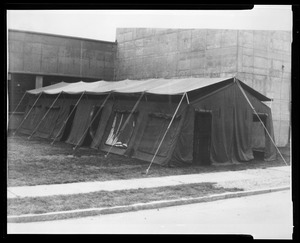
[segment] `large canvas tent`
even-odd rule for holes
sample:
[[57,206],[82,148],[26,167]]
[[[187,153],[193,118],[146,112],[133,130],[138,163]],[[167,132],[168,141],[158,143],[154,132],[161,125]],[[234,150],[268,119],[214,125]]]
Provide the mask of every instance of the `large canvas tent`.
[[110,153],[123,155],[163,165],[172,166],[195,163],[200,164],[220,163],[238,161],[248,161],[253,159],[253,150],[260,150],[264,152],[265,160],[273,160],[276,156],[276,149],[273,143],[274,135],[271,110],[264,102],[271,100],[234,77],[230,78],[201,78],[167,79],[129,80],[110,82],[106,81],[67,83],[63,82],[49,86],[27,91],[30,98],[23,120],[18,129],[21,133],[50,139],[63,141],[76,146],[87,146]]

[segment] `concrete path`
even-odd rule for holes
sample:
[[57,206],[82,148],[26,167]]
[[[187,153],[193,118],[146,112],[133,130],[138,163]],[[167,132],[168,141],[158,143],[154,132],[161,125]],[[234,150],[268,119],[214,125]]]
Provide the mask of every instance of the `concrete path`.
[[206,202],[163,208],[121,213],[94,216],[63,220],[23,223],[8,223],[7,228],[7,234],[251,234],[254,238],[267,239],[291,239],[293,230],[292,213],[292,204],[290,191],[282,191],[245,197],[241,197],[215,201]]
[[275,174],[290,173],[290,167],[283,166],[281,167],[274,167],[263,169],[264,173],[257,173],[257,171],[262,171],[262,169],[255,169],[239,171],[234,171],[220,172],[197,174],[182,175],[159,177],[148,177],[136,179],[89,182],[70,183],[64,184],[43,185],[33,186],[11,187],[7,187],[7,197],[10,198],[37,197],[60,195],[66,195],[82,193],[87,193],[101,191],[108,191],[123,190],[145,188],[149,188],[180,185],[185,184],[198,183],[213,182],[238,181],[248,179],[253,179],[264,176],[268,174]]

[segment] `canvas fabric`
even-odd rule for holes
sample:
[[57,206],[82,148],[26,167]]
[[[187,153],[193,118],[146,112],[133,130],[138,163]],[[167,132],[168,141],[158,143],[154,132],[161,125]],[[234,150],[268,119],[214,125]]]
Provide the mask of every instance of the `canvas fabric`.
[[[190,105],[184,98],[155,158],[154,163],[167,166],[177,166],[193,164],[194,121],[196,112],[210,111],[212,115],[210,157],[211,163],[221,163],[237,161],[248,161],[254,159],[252,150],[254,146],[264,147],[265,160],[272,160],[276,158],[276,149],[269,137],[263,134],[257,123],[253,121],[253,111],[236,83],[227,81],[222,83],[219,79],[216,87],[209,85],[198,92],[190,93]],[[132,110],[140,96],[136,94],[126,98],[111,97],[106,103],[101,112],[99,124],[93,124],[95,130],[92,136],[90,147],[111,153],[128,156],[145,161],[151,161],[170,123],[179,102],[171,101],[154,100],[148,101],[146,97],[142,98],[134,112]],[[70,144],[81,146],[86,135],[93,116],[94,109],[101,106],[106,96],[102,94],[83,98],[77,108],[71,130],[66,142]],[[40,126],[35,136],[48,138],[57,136],[61,137],[64,132],[58,133],[69,113],[71,105],[76,103],[77,99],[70,98],[59,99]],[[55,96],[51,98],[42,97],[20,129],[24,134],[30,134],[54,100]],[[245,92],[256,111],[267,115],[266,124],[267,129],[274,140],[274,135],[271,109],[261,102],[259,95],[250,88],[246,88]],[[173,85],[169,83],[164,86],[164,92],[176,92],[181,89],[177,87],[167,91]],[[146,87],[141,87],[135,82],[128,83],[133,89],[138,90]],[[120,129],[128,117],[131,117],[123,132],[119,134]],[[29,110],[35,100],[31,99],[25,113]],[[154,88],[152,84],[146,83],[152,87],[153,92],[161,92]],[[108,90],[116,84],[106,84]],[[67,85],[58,85],[57,89],[65,88]],[[72,89],[79,91],[79,86],[74,85]],[[124,84],[118,90],[129,88]],[[81,82],[80,86],[84,87],[85,83]],[[96,83],[90,84],[94,86],[100,85]],[[118,140],[112,142],[116,137],[118,135]],[[177,80],[179,85],[183,82]],[[177,98],[183,97],[181,93]],[[193,85],[198,87],[195,81]],[[256,139],[252,139],[255,133]]]

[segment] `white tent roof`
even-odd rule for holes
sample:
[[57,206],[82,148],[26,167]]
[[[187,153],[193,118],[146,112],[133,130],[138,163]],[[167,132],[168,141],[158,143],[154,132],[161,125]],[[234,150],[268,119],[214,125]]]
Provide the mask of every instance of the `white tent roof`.
[[[217,84],[217,83],[234,81],[233,77],[229,78],[194,78],[172,79],[158,79],[136,80],[109,81],[84,82],[82,81],[74,83],[69,83],[63,82],[48,86],[37,89],[27,91],[28,93],[33,94],[38,94],[42,92],[46,94],[57,94],[62,92],[69,94],[80,94],[84,92],[87,94],[104,94],[112,92],[116,93],[127,94],[140,93],[144,92],[149,94],[166,95],[181,95],[187,92],[204,88],[205,87]],[[255,95],[259,96],[260,100],[271,100],[264,96],[250,87],[245,84],[241,82],[242,86]]]
[[158,79],[136,80],[110,81],[83,82],[83,81],[78,82],[74,83],[67,83],[63,82],[56,84],[44,87],[37,89],[27,91],[28,93],[33,94],[38,94],[42,92],[48,94],[57,94],[61,92],[72,94],[78,94],[84,92],[91,94],[97,94],[113,92],[118,93],[140,93],[142,92],[154,94],[171,95],[176,95],[198,89],[221,82],[231,79],[232,78],[186,78],[184,79]]

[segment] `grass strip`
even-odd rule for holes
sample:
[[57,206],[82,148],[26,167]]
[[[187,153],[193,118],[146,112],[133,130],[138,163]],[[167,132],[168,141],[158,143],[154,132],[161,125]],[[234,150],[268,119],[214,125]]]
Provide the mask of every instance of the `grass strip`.
[[33,198],[24,198],[8,199],[7,204],[7,212],[9,216],[27,214],[37,214],[51,212],[93,208],[119,206],[129,205],[137,203],[146,203],[146,202],[163,200],[184,198],[205,196],[227,192],[243,191],[239,188],[227,188],[216,186],[216,183],[195,183],[193,184],[161,187],[159,188],[134,189],[130,190],[121,190],[109,192],[103,191],[82,194],[66,195],[52,196]]
[[[90,181],[102,181],[126,179],[141,178],[146,177],[143,174],[150,163],[127,157],[111,154],[106,158],[104,158],[104,153],[97,150],[86,148],[80,148],[74,157],[73,154],[72,145],[61,142],[57,142],[54,146],[50,145],[49,141],[37,138],[30,140],[23,136],[17,136],[13,137],[8,137],[8,149],[7,160],[8,178],[7,182],[9,187],[18,186],[26,186],[68,183]],[[147,177],[157,177],[174,175],[195,174],[214,172],[232,171],[261,168],[276,166],[282,166],[283,162],[279,159],[271,162],[266,162],[261,159],[256,159],[248,162],[223,166],[195,166],[195,165],[183,167],[169,168],[153,164]],[[284,153],[285,159],[289,161],[289,152],[286,148],[286,153]]]

